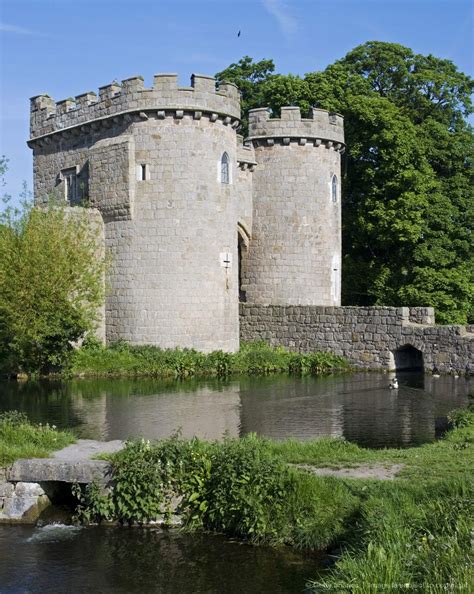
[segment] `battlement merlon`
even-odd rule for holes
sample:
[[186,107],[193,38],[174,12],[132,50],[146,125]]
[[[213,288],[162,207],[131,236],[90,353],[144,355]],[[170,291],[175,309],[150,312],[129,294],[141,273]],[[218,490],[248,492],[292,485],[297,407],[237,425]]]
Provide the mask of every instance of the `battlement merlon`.
[[255,141],[267,139],[271,141],[277,139],[286,139],[302,141],[314,142],[319,145],[323,141],[339,149],[344,148],[344,119],[342,115],[313,107],[309,118],[302,118],[300,108],[290,106],[281,108],[281,114],[279,118],[272,118],[269,108],[257,108],[249,111],[249,133],[248,140]]
[[253,145],[249,142],[244,142],[243,137],[239,134],[237,134],[237,160],[239,167],[243,169],[248,168],[253,171],[253,169],[257,163],[255,156],[255,150]]
[[197,111],[216,114],[240,121],[240,93],[236,86],[227,82],[222,82],[217,90],[215,78],[206,75],[192,74],[190,87],[179,87],[177,74],[156,74],[151,88],[145,88],[143,77],[139,76],[124,79],[122,83],[114,82],[99,88],[98,95],[92,91],[75,96],[77,97],[55,102],[49,95],[43,94],[31,98],[30,111],[30,140],[66,129],[82,125],[95,120],[118,116],[122,113],[138,112],[150,110],[172,110]]

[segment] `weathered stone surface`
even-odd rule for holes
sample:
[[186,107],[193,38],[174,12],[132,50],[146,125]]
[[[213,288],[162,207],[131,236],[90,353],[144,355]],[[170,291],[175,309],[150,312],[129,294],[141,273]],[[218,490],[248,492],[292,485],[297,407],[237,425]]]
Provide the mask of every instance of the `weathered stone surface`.
[[64,448],[53,453],[52,456],[54,459],[63,460],[72,463],[72,462],[81,461],[93,458],[100,454],[111,454],[116,452],[123,448],[125,444],[122,440],[113,440],[105,442],[101,441],[84,439],[79,439],[74,443]]
[[360,307],[274,306],[240,305],[240,325],[241,339],[246,341],[265,340],[274,346],[281,345],[300,352],[327,351],[342,355],[355,365],[371,369],[392,369],[394,365],[394,352],[406,345],[411,345],[422,353],[424,370],[446,373],[474,374],[474,335],[461,326],[435,326],[433,308]]
[[45,508],[49,506],[51,502],[41,486],[32,482],[19,482],[15,485],[9,484],[8,494],[4,497],[3,504],[0,508],[0,523],[34,523]]
[[[135,344],[152,344],[164,347],[192,347],[205,352],[214,350],[235,351],[239,345],[239,262],[241,258],[241,296],[258,303],[339,304],[340,293],[340,197],[332,201],[330,183],[334,175],[339,194],[340,160],[344,136],[342,116],[314,108],[310,118],[302,118],[298,107],[282,107],[281,118],[269,118],[266,108],[251,114],[251,136],[245,145],[236,132],[240,116],[240,94],[233,84],[221,83],[217,91],[214,78],[194,74],[191,88],[178,88],[176,75],[156,75],[152,88],[146,88],[140,76],[100,88],[98,96],[90,92],[57,103],[45,94],[31,99],[30,145],[33,149],[35,202],[42,205],[54,192],[76,207],[84,202],[103,219],[102,241],[110,255],[109,292],[105,309],[105,332],[108,342],[122,339]],[[221,165],[225,154],[231,166],[223,184]]]
[[8,480],[11,482],[23,481],[21,482],[35,482],[39,483],[43,482],[54,481],[72,483],[76,482],[81,483],[88,483],[96,481],[103,484],[108,482],[110,477],[111,467],[108,462],[99,460],[92,460],[82,459],[78,460],[50,459],[41,459],[24,459],[14,462],[8,473]]

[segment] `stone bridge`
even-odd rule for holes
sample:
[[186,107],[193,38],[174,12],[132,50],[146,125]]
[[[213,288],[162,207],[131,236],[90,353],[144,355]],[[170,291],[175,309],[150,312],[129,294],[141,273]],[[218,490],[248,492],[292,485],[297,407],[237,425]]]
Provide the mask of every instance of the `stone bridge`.
[[361,368],[390,370],[416,368],[435,373],[474,374],[474,326],[436,325],[433,307],[357,307],[351,306],[337,307],[240,304],[240,338],[246,341],[264,340],[274,346],[280,345],[299,352],[329,351],[345,357],[353,364]]

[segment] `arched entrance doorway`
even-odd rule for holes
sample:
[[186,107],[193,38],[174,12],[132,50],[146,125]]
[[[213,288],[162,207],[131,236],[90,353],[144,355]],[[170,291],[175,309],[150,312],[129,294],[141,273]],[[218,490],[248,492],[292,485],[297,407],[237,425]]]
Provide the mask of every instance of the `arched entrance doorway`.
[[424,366],[422,351],[409,344],[407,344],[398,348],[391,352],[391,369],[398,370],[423,370]]
[[246,262],[250,238],[249,234],[244,224],[239,222],[238,225],[238,272],[239,294],[239,302],[245,303],[247,300],[245,286],[246,278],[245,280]]

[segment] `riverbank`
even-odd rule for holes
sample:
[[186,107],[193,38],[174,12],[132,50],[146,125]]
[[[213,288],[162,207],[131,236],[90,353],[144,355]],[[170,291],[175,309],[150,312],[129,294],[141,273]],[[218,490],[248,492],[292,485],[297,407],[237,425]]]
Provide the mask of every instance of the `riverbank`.
[[[472,478],[474,434],[474,412],[462,411],[450,416],[453,428],[438,442],[404,450],[369,450],[338,439],[316,440],[308,443],[274,442],[254,436],[217,443],[175,438],[155,443],[143,440],[129,443],[125,449],[109,458],[114,469],[115,488],[105,495],[92,486],[79,495],[78,518],[85,522],[116,521],[126,524],[142,524],[159,516],[165,523],[178,516],[186,529],[216,532],[258,543],[283,544],[306,549],[340,551],[334,558],[335,563],[323,579],[311,584],[315,590],[373,592],[381,588],[396,589],[398,584],[431,592],[466,589],[470,579],[470,522],[474,511]],[[302,462],[318,467],[353,467],[360,464],[385,466],[403,464],[394,481],[384,481],[316,476],[312,473],[288,465]]]
[[151,346],[135,346],[122,342],[106,347],[91,340],[72,354],[69,367],[62,374],[72,377],[145,377],[168,378],[205,377],[226,377],[235,375],[260,375],[274,373],[308,374],[315,375],[349,370],[350,366],[344,358],[328,352],[318,352],[307,354],[291,352],[282,347],[272,347],[264,342],[243,343],[237,353],[229,353],[218,351],[206,354],[190,349],[163,349]]
[[[170,525],[180,523],[186,531],[220,533],[257,544],[286,545],[311,551],[327,551],[334,564],[310,586],[316,591],[374,592],[381,589],[397,589],[403,583],[405,588],[434,592],[467,590],[470,577],[470,522],[473,516],[474,412],[470,409],[450,414],[451,429],[440,441],[413,448],[376,450],[361,447],[341,439],[320,439],[307,442],[275,441],[254,436],[217,442],[173,438],[153,443],[145,440],[129,442],[123,450],[107,458],[113,466],[114,488],[106,492],[93,484],[84,489],[75,488],[79,504],[76,511],[77,520],[85,524],[107,522],[144,525],[154,521]],[[382,468],[390,472],[385,481],[355,478],[361,467],[379,472]],[[318,476],[316,470],[323,468],[344,470],[344,477]]]
[[53,451],[61,449],[74,442],[75,438],[70,431],[58,431],[55,426],[31,423],[25,415],[16,411],[8,411],[0,415],[0,468],[7,465],[20,458],[41,458],[48,457]]

